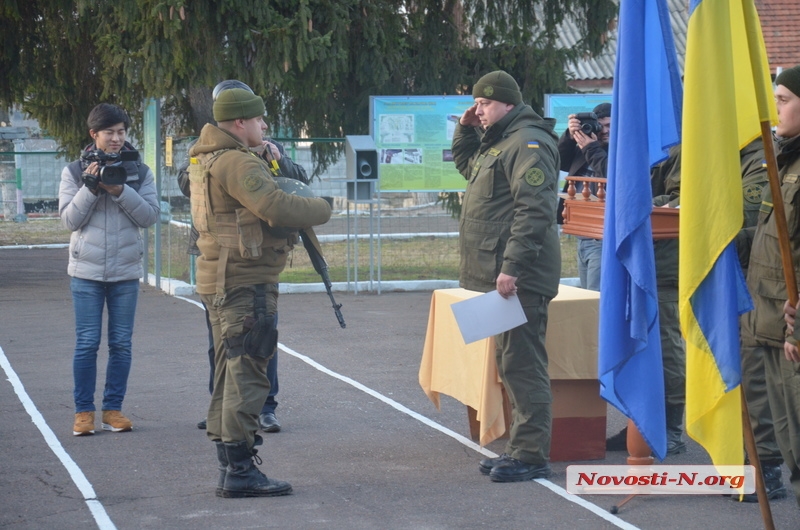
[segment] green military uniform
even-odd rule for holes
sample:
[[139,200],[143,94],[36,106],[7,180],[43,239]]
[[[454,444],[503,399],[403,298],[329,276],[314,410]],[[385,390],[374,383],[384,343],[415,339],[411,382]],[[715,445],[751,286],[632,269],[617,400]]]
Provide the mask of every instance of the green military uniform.
[[557,294],[561,265],[560,249],[556,220],[559,157],[556,145],[557,137],[553,132],[554,120],[543,119],[527,105],[518,103],[509,113],[482,132],[479,128],[457,125],[453,138],[452,151],[456,167],[468,181],[463,201],[460,223],[460,284],[463,288],[483,292],[494,290],[500,272],[517,278],[517,292],[528,320],[526,324],[496,336],[496,359],[499,374],[513,406],[511,433],[504,453],[526,464],[546,465],[549,459],[551,432],[551,394],[545,346],[548,303]]
[[[685,345],[681,332],[678,310],[678,239],[665,239],[654,242],[659,315],[659,328],[661,343],[664,377],[667,430],[667,454],[677,454],[685,451],[685,444],[682,440],[682,427],[685,404],[685,380],[686,368]],[[670,149],[669,157],[651,172],[651,185],[654,198],[653,203],[655,207],[669,206],[676,207],[680,204],[680,182],[681,178],[680,145]]]
[[[764,356],[755,349],[753,337],[747,336],[747,328],[742,328],[741,360],[742,364],[742,386],[746,399],[751,426],[754,434],[759,460],[763,463],[780,463],[782,459],[773,428],[773,421],[767,394]],[[740,151],[742,178],[744,213],[743,229],[753,227],[757,224],[763,189],[768,186],[768,178],[763,146],[763,141],[759,138]],[[742,267],[747,274],[747,264],[746,260]]]
[[[764,193],[758,220],[753,238],[747,277],[748,286],[756,308],[742,317],[743,338],[754,355],[763,356],[766,374],[766,385],[776,439],[785,463],[790,471],[790,480],[800,505],[800,364],[786,360],[783,350],[786,328],[783,316],[783,307],[787,294],[772,204],[772,196],[768,187]],[[800,279],[800,136],[779,142],[778,163],[782,197],[784,203],[795,276]]]
[[268,226],[309,227],[327,222],[331,214],[330,205],[323,199],[284,194],[271,177],[268,165],[230,133],[210,124],[204,127],[197,142],[189,152],[195,163],[190,167],[191,197],[193,222],[199,233],[198,244],[201,254],[197,261],[197,292],[208,309],[215,343],[215,381],[207,421],[207,436],[214,441],[231,442],[247,441],[247,446],[252,448],[258,424],[258,415],[270,389],[265,370],[272,350],[266,356],[248,351],[242,340],[246,332],[246,318],[256,318],[256,295],[261,289],[263,310],[273,316],[277,308],[278,278],[286,263],[288,254],[297,239],[273,237]]
[[[673,446],[680,441],[681,426],[685,401],[685,346],[681,333],[678,311],[678,239],[656,241],[654,245],[656,261],[661,341],[664,366],[665,398],[667,409],[668,433]],[[762,143],[757,139],[740,152],[745,226],[753,225],[757,216],[761,193],[766,181]],[[655,206],[677,207],[680,203],[680,146],[671,149],[669,158],[653,170],[652,183]],[[765,452],[761,458],[775,457],[777,446],[772,435],[771,420],[765,394],[754,402],[754,411],[759,419],[758,439]],[[759,385],[758,372],[762,374],[760,384],[763,388],[763,363],[759,363],[760,356],[743,356],[743,369],[755,378],[750,382],[756,396]]]

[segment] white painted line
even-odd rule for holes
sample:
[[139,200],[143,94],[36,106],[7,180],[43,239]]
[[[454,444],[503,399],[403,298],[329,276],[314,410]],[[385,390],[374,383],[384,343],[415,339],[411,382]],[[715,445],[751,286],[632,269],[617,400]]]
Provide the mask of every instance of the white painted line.
[[[480,446],[471,440],[408,408],[401,404],[354,380],[331,370],[310,358],[289,348],[282,343],[278,343],[278,348],[286,353],[303,361],[320,371],[352,386],[385,403],[399,411],[444,434],[487,457],[494,458],[499,455]],[[639,530],[637,527],[611,514],[606,510],[576,495],[571,494],[556,484],[546,479],[535,479],[536,482],[565,499],[591,512],[601,518],[624,530]],[[196,305],[202,309],[204,305],[194,300],[177,296],[175,297]]]
[[0,348],[0,365],[6,373],[7,379],[12,385],[20,401],[52,451],[59,459],[80,491],[99,528],[103,530],[113,530],[117,528],[111,520],[102,504],[97,498],[95,491],[83,472],[65,450],[56,436],[30,398],[19,378],[11,366],[2,348]]
[[[478,445],[471,440],[451,430],[383,395],[350,378],[332,371],[306,356],[298,353],[279,342],[279,349],[303,361],[322,372],[351,385],[380,400],[401,412],[405,413],[426,425],[453,438],[469,448],[491,458],[498,457],[495,453]],[[563,488],[546,479],[536,479],[535,481],[563,498],[584,508],[624,530],[637,530],[637,527],[611,514],[606,510],[576,495],[570,494]]]

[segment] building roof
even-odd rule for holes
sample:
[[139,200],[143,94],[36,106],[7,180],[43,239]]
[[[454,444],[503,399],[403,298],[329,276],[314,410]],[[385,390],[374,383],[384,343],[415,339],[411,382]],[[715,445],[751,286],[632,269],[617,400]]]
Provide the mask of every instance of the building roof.
[[[797,43],[800,31],[800,2],[796,0],[755,0],[761,23],[770,67],[773,75],[778,67],[787,68],[800,64],[800,47]],[[600,56],[567,64],[567,74],[570,78],[569,85],[578,90],[593,89],[610,92],[613,79],[616,54],[617,29],[615,24],[613,29],[609,32],[609,44]],[[688,7],[688,0],[667,0],[679,63],[679,67],[683,72],[689,14]],[[560,33],[562,47],[573,47],[581,37],[575,20],[564,21],[563,29]]]
[[800,3],[796,0],[756,0],[755,2],[761,22],[769,62],[772,73],[775,73],[777,67],[789,68],[800,64],[800,47],[798,40],[800,29]]

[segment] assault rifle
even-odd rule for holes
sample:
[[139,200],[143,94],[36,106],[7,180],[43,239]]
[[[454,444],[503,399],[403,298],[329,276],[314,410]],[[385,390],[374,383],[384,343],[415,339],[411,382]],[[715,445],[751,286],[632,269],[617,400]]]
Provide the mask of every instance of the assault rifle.
[[322,279],[336,316],[341,328],[345,328],[346,326],[343,316],[340,310],[343,304],[337,304],[332,291],[332,284],[329,277],[327,264],[319,248],[319,243],[315,233],[313,231],[300,230],[299,234],[315,270],[319,274]]

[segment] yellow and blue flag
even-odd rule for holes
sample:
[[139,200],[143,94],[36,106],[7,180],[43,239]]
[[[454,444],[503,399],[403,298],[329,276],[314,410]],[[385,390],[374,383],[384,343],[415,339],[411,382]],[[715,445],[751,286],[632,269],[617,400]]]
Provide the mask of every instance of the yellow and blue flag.
[[650,216],[653,208],[650,181],[650,168],[667,157],[669,147],[679,143],[682,90],[669,13],[665,0],[622,0],[620,4],[619,29],[612,107],[603,249],[599,325],[599,375],[602,397],[632,420],[655,455],[662,460],[666,454],[666,431],[663,372],[659,329],[655,264]]
[[762,121],[777,122],[767,58],[757,13],[752,0],[691,0],[685,66],[685,93],[683,119],[679,269],[679,312],[687,350],[686,409],[686,429],[688,434],[705,448],[715,465],[742,464],[741,370],[739,335],[739,314],[753,309],[732,239],[743,226],[743,204],[739,150],[759,135]]

